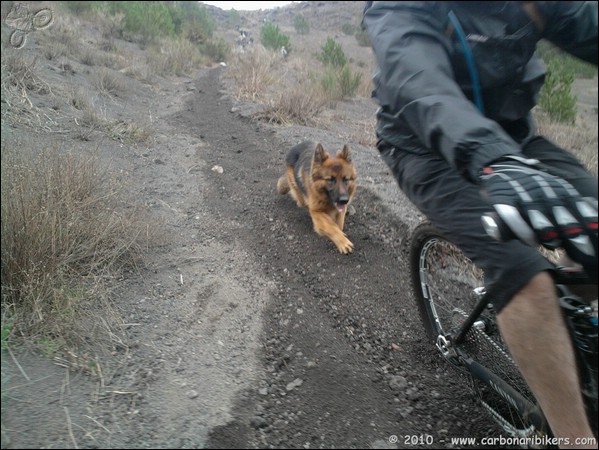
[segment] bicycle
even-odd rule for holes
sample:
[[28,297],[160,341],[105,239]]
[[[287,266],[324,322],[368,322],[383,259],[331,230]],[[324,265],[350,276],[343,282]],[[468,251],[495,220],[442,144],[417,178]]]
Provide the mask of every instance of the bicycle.
[[[485,291],[483,280],[484,274],[453,244],[429,222],[423,222],[414,229],[410,246],[410,269],[418,310],[428,335],[433,341],[445,360],[466,373],[474,394],[491,416],[510,437],[531,439],[552,436],[549,426],[534,397],[509,354],[497,327],[494,309],[489,300],[491,293]],[[584,401],[593,431],[597,438],[597,321],[596,310],[572,294],[567,286],[574,284],[596,284],[596,278],[577,268],[560,267],[556,265],[557,273],[556,284],[560,305],[565,317],[574,345]]]

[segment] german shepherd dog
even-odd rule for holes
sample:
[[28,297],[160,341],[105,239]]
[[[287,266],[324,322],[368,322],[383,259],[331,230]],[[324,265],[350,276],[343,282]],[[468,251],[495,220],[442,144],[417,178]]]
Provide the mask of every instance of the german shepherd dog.
[[310,141],[306,141],[292,147],[286,156],[286,173],[279,178],[277,184],[277,192],[282,195],[289,193],[300,208],[307,208],[311,217],[315,232],[330,239],[341,253],[346,254],[353,252],[354,246],[343,231],[345,219],[350,204],[356,193],[356,185],[357,172],[351,158],[349,148],[347,144],[333,156],[326,152],[320,143],[316,144]]

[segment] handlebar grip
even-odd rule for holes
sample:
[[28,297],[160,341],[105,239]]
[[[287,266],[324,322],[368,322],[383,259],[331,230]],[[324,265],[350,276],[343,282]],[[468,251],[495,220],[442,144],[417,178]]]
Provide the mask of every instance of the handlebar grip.
[[[510,229],[496,212],[490,212],[482,215],[481,220],[486,233],[493,238],[501,242],[504,242],[515,239],[519,239],[517,235]],[[598,275],[596,259],[594,264],[590,264],[578,263],[583,267],[585,275],[581,277],[577,274],[573,277],[571,276],[567,284],[597,284]],[[573,261],[576,261],[576,257],[570,256]]]

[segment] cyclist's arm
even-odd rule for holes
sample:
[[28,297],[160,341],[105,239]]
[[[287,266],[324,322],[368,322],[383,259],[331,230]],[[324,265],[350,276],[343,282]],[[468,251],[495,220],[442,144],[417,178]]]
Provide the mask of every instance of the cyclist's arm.
[[462,91],[454,79],[449,56],[449,41],[445,34],[447,23],[447,11],[442,2],[374,2],[364,13],[363,24],[367,31],[379,66],[374,80],[377,97],[381,107],[381,113],[389,115],[393,123],[400,124],[402,129],[409,129],[426,147],[437,151],[465,177],[474,181],[481,167],[506,155],[520,154],[519,147],[497,123],[484,117]]
[[598,59],[598,1],[579,2],[575,1],[540,1],[538,2],[530,2],[538,12],[542,26],[542,38],[546,39],[570,54],[590,63],[597,65]]

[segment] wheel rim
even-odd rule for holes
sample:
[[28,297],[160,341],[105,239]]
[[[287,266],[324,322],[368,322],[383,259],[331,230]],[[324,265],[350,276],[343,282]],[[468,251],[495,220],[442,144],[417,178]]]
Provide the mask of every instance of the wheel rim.
[[456,311],[469,311],[474,307],[476,300],[475,289],[483,286],[483,275],[457,247],[444,239],[438,238],[429,238],[422,246],[419,257],[419,275],[420,287],[425,303],[425,308],[432,326],[437,335],[446,335],[457,327],[464,318],[460,315],[456,315]]
[[[429,323],[437,337],[437,346],[443,357],[457,366],[462,366],[456,350],[447,336],[456,332],[478,300],[481,288],[484,284],[484,274],[454,245],[440,236],[430,236],[421,242],[418,260],[420,289]],[[467,355],[475,359],[506,380],[533,403],[534,399],[507,351],[499,333],[495,326],[494,312],[483,313],[481,325],[472,329],[460,345],[459,354],[463,356]],[[517,414],[515,410],[491,389],[472,378],[472,387],[475,394],[494,419],[511,436],[529,436],[535,432],[535,428]],[[440,347],[439,340],[446,344]]]

